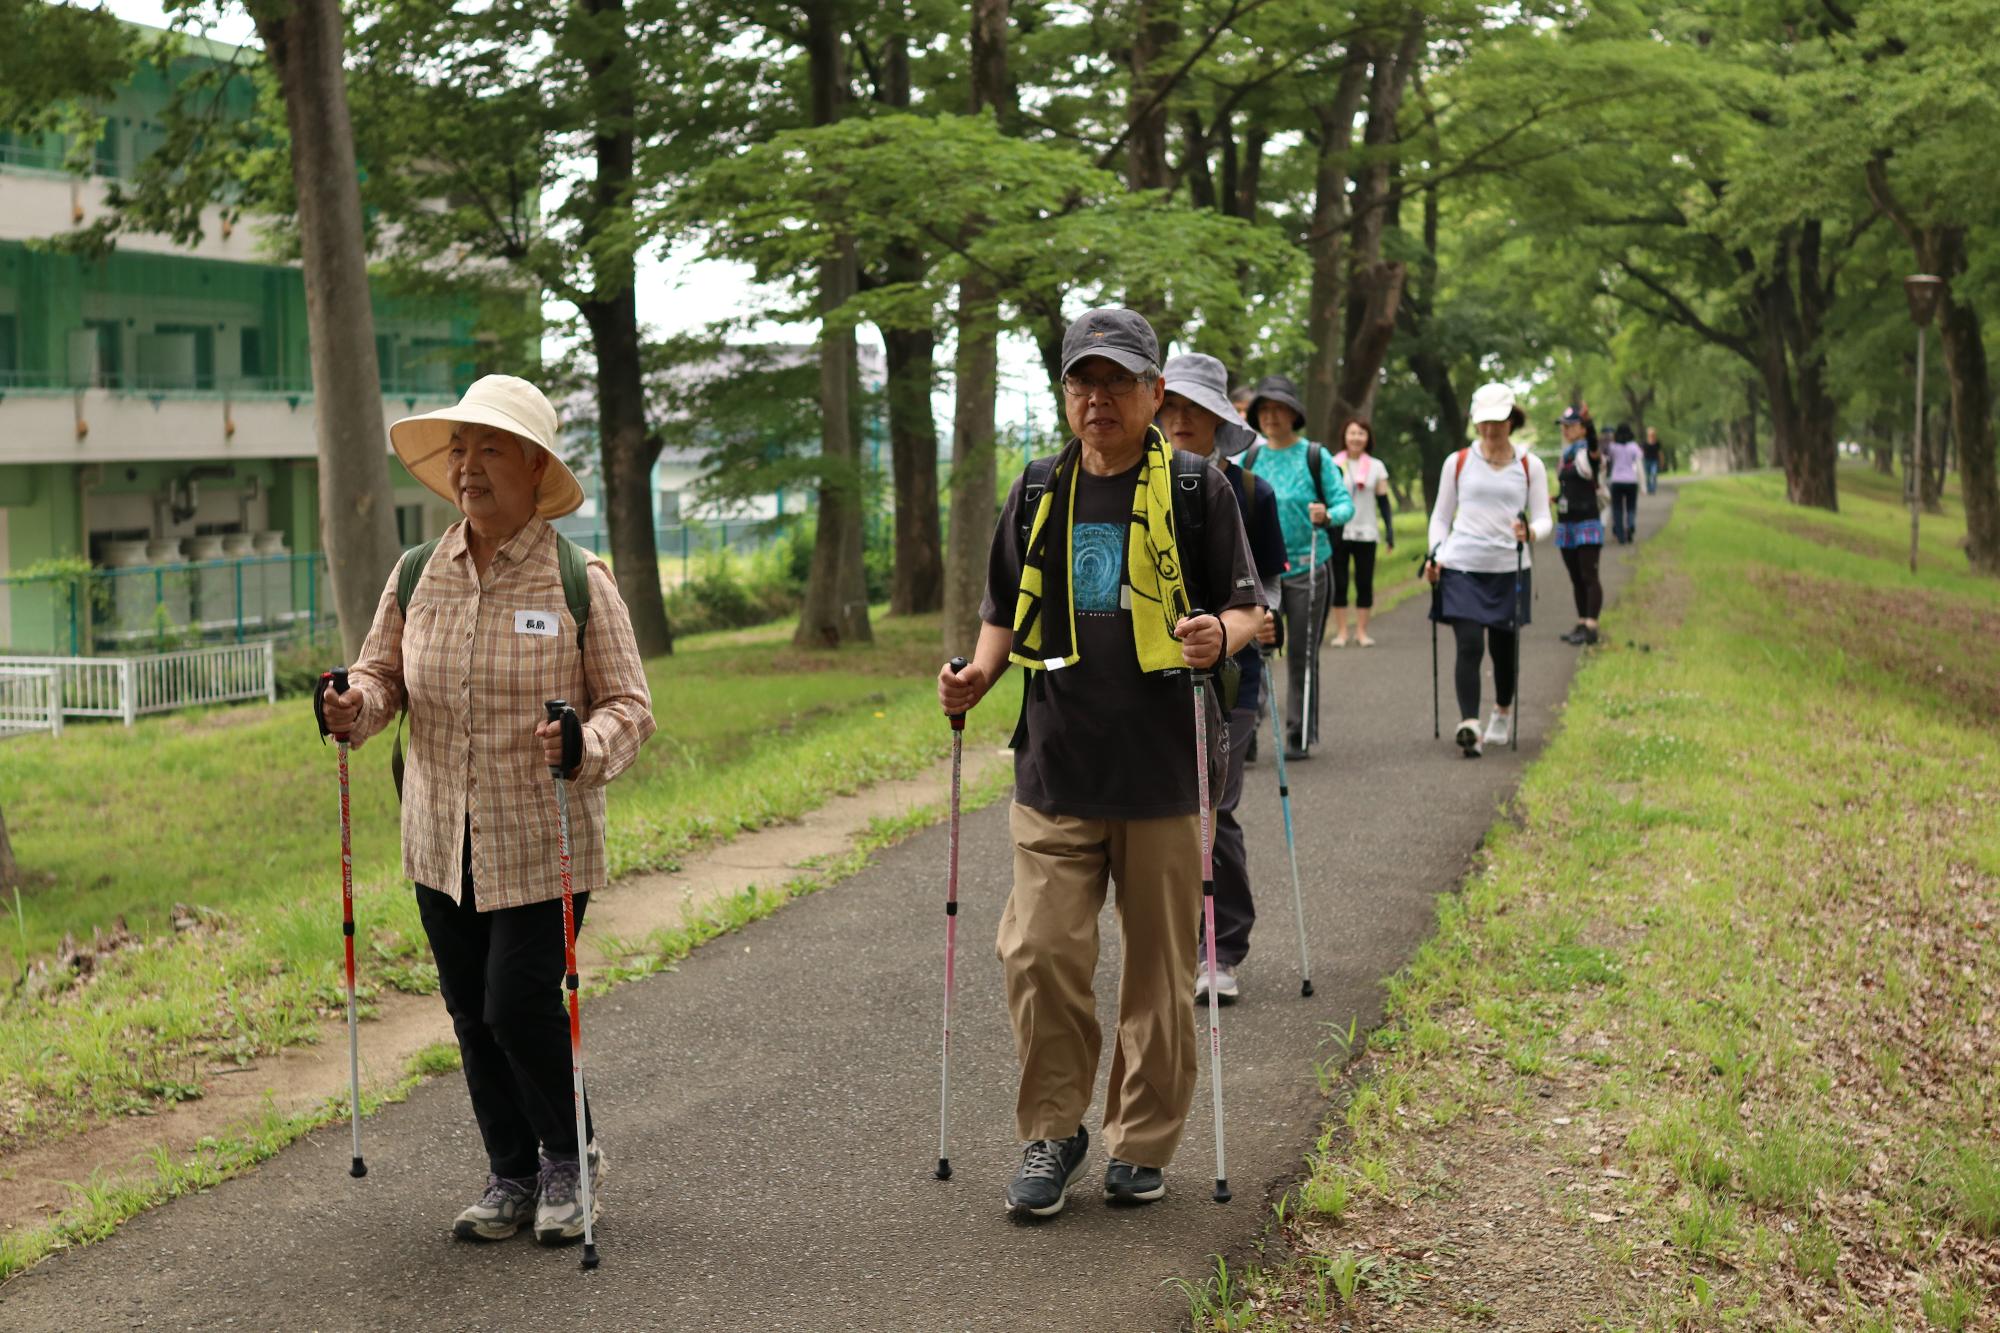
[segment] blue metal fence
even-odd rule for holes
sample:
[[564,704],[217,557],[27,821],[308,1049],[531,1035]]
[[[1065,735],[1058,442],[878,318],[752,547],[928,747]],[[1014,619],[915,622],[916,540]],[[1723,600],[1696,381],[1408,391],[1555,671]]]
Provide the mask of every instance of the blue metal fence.
[[88,571],[0,576],[7,614],[0,616],[0,651],[77,657],[116,651],[161,651],[218,643],[237,643],[274,634],[298,634],[313,640],[332,629],[334,618],[324,554],[312,552],[237,557],[203,562],[92,569]]

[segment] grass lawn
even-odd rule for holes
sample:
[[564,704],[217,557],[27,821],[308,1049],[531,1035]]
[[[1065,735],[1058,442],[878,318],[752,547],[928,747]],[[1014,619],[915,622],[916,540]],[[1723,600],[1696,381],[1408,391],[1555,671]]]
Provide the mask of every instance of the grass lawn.
[[[162,1102],[198,1096],[210,1071],[313,1036],[321,1020],[341,1009],[336,768],[332,747],[320,745],[304,700],[279,705],[226,707],[144,721],[136,727],[75,726],[62,737],[11,740],[0,753],[0,800],[28,886],[6,909],[0,985],[0,1148],[78,1129],[107,1114],[144,1113]],[[948,731],[935,713],[936,620],[877,619],[875,645],[828,654],[793,651],[787,625],[684,639],[677,654],[648,663],[659,730],[632,769],[610,788],[608,842],[613,875],[672,867],[689,850],[804,813],[838,793],[917,770],[948,752]],[[408,883],[401,879],[396,806],[384,736],[352,755],[354,850],[364,986],[427,992],[436,987]],[[48,966],[65,935],[88,943],[95,929],[106,938],[86,975]],[[999,741],[1011,720],[1002,708],[971,724],[978,741]]]
[[1327,1083],[1338,1098],[1303,1183],[1285,1197],[1262,1255],[1185,1285],[1198,1329],[2000,1329],[2000,585],[1965,572],[1962,511],[1926,520],[1920,573],[1906,569],[1907,519],[1889,479],[1846,470],[1838,515],[1790,508],[1774,475],[1689,484],[1668,529],[1650,542],[1571,694],[1561,733],[1533,768],[1465,891],[1440,900],[1437,934],[1389,987],[1389,1014],[1349,1084],[1337,1079],[1341,1041],[1330,1044]]

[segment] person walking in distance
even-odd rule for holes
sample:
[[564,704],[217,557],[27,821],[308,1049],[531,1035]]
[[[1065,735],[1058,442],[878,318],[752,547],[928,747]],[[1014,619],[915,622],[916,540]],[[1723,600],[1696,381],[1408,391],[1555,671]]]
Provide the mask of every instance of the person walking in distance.
[[1289,568],[1281,583],[1281,615],[1285,623],[1287,675],[1285,758],[1305,759],[1318,738],[1317,714],[1324,683],[1319,676],[1319,649],[1329,596],[1328,562],[1332,552],[1332,532],[1353,518],[1353,505],[1340,472],[1324,448],[1300,435],[1307,418],[1291,380],[1275,375],[1258,382],[1247,419],[1265,438],[1238,458],[1243,470],[1267,480],[1277,497]]
[[1387,469],[1375,456],[1372,423],[1358,416],[1347,421],[1342,429],[1343,448],[1334,455],[1354,507],[1350,519],[1337,533],[1332,544],[1334,647],[1344,647],[1348,641],[1348,598],[1350,571],[1354,589],[1356,641],[1362,648],[1375,645],[1368,628],[1374,597],[1374,577],[1378,545],[1385,544],[1393,553],[1394,543]]
[[[1254,438],[1222,394],[1228,378],[1222,362],[1207,355],[1191,354],[1170,359],[1164,368],[1165,396],[1158,422],[1174,449],[1206,458],[1228,479],[1248,540],[1260,587],[1265,596],[1258,638],[1275,637],[1275,619],[1269,607],[1286,563],[1275,495],[1267,482],[1246,473],[1226,456],[1246,449]],[[1217,962],[1213,978],[1197,954],[1195,1000],[1202,1003],[1212,985],[1221,1003],[1231,1003],[1241,995],[1237,971],[1247,955],[1255,914],[1243,830],[1234,815],[1241,797],[1247,749],[1257,733],[1266,680],[1260,645],[1252,642],[1234,656],[1241,676],[1236,701],[1228,716],[1227,763],[1217,800],[1213,851]]]
[[1662,462],[1662,448],[1657,429],[1652,427],[1646,427],[1646,438],[1642,445],[1642,451],[1645,493],[1650,496],[1656,493],[1658,478]]
[[[1429,527],[1429,551],[1424,574],[1436,588],[1432,618],[1451,626],[1456,644],[1454,683],[1461,716],[1454,738],[1468,759],[1480,757],[1486,744],[1504,744],[1512,738],[1520,629],[1531,621],[1531,543],[1547,537],[1552,529],[1546,473],[1539,458],[1512,443],[1512,432],[1525,421],[1510,387],[1490,382],[1474,393],[1470,414],[1478,442],[1445,458]],[[1482,660],[1490,650],[1495,682],[1495,708],[1482,736],[1478,721]]]
[[1558,519],[1554,528],[1555,542],[1571,580],[1577,619],[1575,629],[1561,636],[1564,642],[1588,646],[1598,641],[1598,621],[1603,599],[1600,566],[1604,535],[1599,500],[1602,457],[1588,435],[1586,422],[1579,409],[1571,406],[1560,419],[1563,448],[1558,475]]
[[578,1142],[569,1022],[561,996],[565,976],[562,867],[550,766],[564,764],[561,726],[545,719],[545,700],[567,698],[582,716],[582,758],[570,780],[569,827],[575,926],[580,929],[591,892],[605,885],[605,786],[630,765],[655,727],[647,679],[624,603],[605,563],[567,543],[548,523],[580,506],[585,494],[558,452],[558,414],[537,387],[515,377],[489,375],[473,384],[456,407],[395,422],[390,441],[411,476],[457,505],[465,516],[436,540],[407,552],[388,582],[346,693],[325,692],[327,723],[359,745],[408,711],[412,747],[402,792],[403,873],[412,880],[488,1162],[487,1187],[451,1226],[462,1240],[498,1240],[515,1234],[532,1214],[535,1239],[550,1245],[582,1240],[585,1228],[579,1160],[587,1154],[594,1202],[605,1159],[590,1118],[586,1145]]
[[[1113,881],[1121,946],[1118,1018],[1102,1125],[1110,1160],[1103,1185],[1110,1201],[1140,1203],[1161,1197],[1196,1084],[1196,1030],[1185,984],[1202,914],[1203,862],[1190,671],[1210,671],[1251,642],[1262,619],[1262,598],[1230,485],[1219,470],[1176,454],[1154,422],[1164,399],[1157,339],[1146,319],[1129,309],[1090,310],[1069,326],[1062,345],[1061,384],[1072,438],[1054,458],[1034,460],[1010,490],[990,550],[982,629],[970,663],[938,672],[939,701],[947,716],[977,707],[1012,661],[1028,671],[1014,744],[1013,885],[996,938],[1020,1067],[1015,1117],[1023,1155],[1005,1197],[1016,1217],[1046,1217],[1060,1212],[1088,1154],[1085,1126],[1102,1040],[1092,987],[1101,909]],[[1220,734],[1223,710],[1212,702],[1209,735]],[[1187,479],[1186,511],[1173,500]]]
[[1620,544],[1629,544],[1636,538],[1636,512],[1643,455],[1642,449],[1635,441],[1630,425],[1621,424],[1616,427],[1613,441],[1606,453],[1614,535]]

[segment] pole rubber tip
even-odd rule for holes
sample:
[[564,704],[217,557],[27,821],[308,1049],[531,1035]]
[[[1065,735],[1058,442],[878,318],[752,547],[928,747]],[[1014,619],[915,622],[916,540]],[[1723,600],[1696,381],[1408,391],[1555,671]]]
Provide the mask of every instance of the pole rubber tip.
[[1308,998],[1314,996],[1314,989],[1311,981],[1308,977],[1307,979],[1302,980],[1301,994],[1302,998]]
[[356,1156],[351,1159],[350,1175],[355,1178],[365,1177],[367,1173],[367,1167],[362,1157]]
[[939,1180],[949,1180],[952,1175],[952,1169],[948,1159],[941,1157],[938,1161],[935,1171],[935,1178]]
[[587,1244],[584,1249],[580,1264],[580,1270],[584,1272],[595,1271],[599,1265],[599,1257],[594,1244]]
[[1217,1178],[1214,1194],[1214,1201],[1221,1205],[1230,1202],[1232,1195],[1225,1178]]

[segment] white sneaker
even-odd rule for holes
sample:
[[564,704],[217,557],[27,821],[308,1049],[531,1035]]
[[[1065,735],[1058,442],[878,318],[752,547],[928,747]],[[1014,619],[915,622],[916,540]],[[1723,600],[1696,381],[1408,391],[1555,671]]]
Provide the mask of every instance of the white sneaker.
[[1510,711],[1504,712],[1496,709],[1492,714],[1484,735],[1484,742],[1497,747],[1508,743],[1511,738],[1512,715]]
[[1455,743],[1460,746],[1466,758],[1479,758],[1483,751],[1478,721],[1474,718],[1462,719],[1455,732]]
[[[1240,995],[1239,983],[1233,968],[1228,965],[1218,964],[1214,979],[1214,988],[1218,1003],[1224,1005],[1234,1002]],[[1197,967],[1194,1002],[1199,1005],[1206,1001],[1210,988],[1210,977],[1205,961]]]

